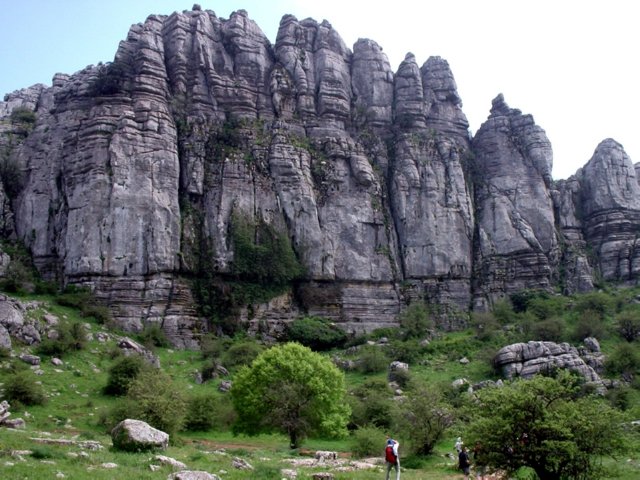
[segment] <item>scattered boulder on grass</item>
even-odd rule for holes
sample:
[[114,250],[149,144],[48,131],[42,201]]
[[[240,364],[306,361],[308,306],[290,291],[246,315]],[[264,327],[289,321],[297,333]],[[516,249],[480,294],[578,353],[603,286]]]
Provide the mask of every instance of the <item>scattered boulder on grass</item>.
[[394,361],[389,364],[388,378],[389,382],[400,381],[408,374],[409,370],[409,365],[406,363],[398,361]]
[[337,460],[338,458],[338,453],[334,451],[316,451],[314,456],[316,460],[320,461],[318,462],[323,462],[327,460]]
[[19,356],[20,360],[30,365],[35,366],[40,365],[41,361],[40,357],[34,355],[28,354],[23,354]]
[[111,435],[113,444],[116,449],[128,451],[137,451],[153,449],[166,449],[168,446],[169,438],[168,434],[152,427],[145,422],[138,420],[130,419],[126,419],[121,422],[112,430]]
[[205,471],[190,471],[186,470],[184,471],[177,472],[169,475],[167,480],[221,480],[219,476],[209,473]]
[[244,470],[253,470],[254,468],[250,463],[245,460],[238,457],[234,457],[232,461],[232,466],[237,469]]
[[186,470],[187,466],[183,463],[177,460],[170,457],[159,455],[157,455],[152,459],[163,465],[169,466],[176,470]]
[[334,480],[335,476],[331,473],[325,472],[318,472],[320,473],[316,473],[312,474],[312,479],[315,480]]
[[129,338],[123,336],[118,342],[118,347],[122,352],[126,356],[134,355],[138,355],[145,359],[148,363],[157,368],[160,368],[160,363],[159,358],[155,355],[149,350],[140,344]]

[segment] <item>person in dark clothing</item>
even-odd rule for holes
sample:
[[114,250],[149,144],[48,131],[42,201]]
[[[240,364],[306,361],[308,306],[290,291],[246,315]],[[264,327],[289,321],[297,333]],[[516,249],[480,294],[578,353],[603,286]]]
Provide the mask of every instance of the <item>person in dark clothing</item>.
[[458,456],[458,464],[459,468],[463,471],[465,480],[469,480],[470,468],[470,459],[466,447],[462,444],[461,450]]

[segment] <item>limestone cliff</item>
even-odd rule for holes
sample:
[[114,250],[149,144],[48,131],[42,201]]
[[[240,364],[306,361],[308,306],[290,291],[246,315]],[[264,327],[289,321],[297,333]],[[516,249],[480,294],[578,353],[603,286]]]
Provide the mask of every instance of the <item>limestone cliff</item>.
[[457,328],[470,308],[489,308],[495,300],[525,288],[589,290],[598,275],[607,280],[634,282],[640,268],[635,235],[640,219],[640,190],[633,166],[620,145],[609,139],[600,145],[591,161],[570,180],[554,183],[551,178],[552,146],[533,118],[507,106],[501,95],[494,100],[489,118],[471,139],[454,78],[446,60],[432,56],[421,67],[410,53],[394,73],[380,46],[371,40],[359,39],[351,51],[329,23],[284,16],[274,45],[242,9],[224,19],[195,7],[193,11],[152,16],[132,27],[110,64],[89,67],[72,75],[56,74],[51,87],[37,86],[9,94],[0,105],[0,146],[3,187],[0,191],[0,230],[4,238],[18,237],[28,247],[41,274],[60,283],[87,284],[109,305],[118,324],[131,331],[151,323],[160,323],[176,345],[192,346],[203,331],[244,323],[254,329],[271,328],[302,314],[327,316],[354,332],[397,324],[397,315],[408,302],[425,301],[433,306],[443,327]]

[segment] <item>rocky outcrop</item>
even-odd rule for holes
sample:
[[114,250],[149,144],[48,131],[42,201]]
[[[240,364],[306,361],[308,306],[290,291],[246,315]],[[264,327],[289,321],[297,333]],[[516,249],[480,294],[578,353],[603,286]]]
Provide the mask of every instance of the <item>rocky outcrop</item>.
[[585,342],[589,347],[585,347],[583,352],[589,360],[589,364],[582,358],[579,349],[566,343],[557,344],[553,342],[535,341],[530,341],[526,343],[519,343],[506,346],[499,350],[493,360],[495,365],[502,370],[503,375],[510,380],[515,377],[530,378],[540,373],[548,373],[555,369],[567,369],[580,375],[588,382],[601,383],[601,379],[594,366],[600,371],[602,367],[602,355],[599,351],[599,344],[593,341]]
[[550,287],[559,252],[551,192],[552,149],[544,131],[536,125],[530,115],[523,115],[519,110],[509,108],[501,94],[494,99],[490,116],[475,135],[472,146],[475,154],[474,173],[477,237],[475,267],[475,302],[478,307],[487,302],[522,289],[546,289]]
[[604,281],[632,282],[640,276],[640,245],[638,241],[638,227],[640,223],[640,189],[634,166],[621,145],[612,139],[606,139],[598,145],[591,160],[575,175],[580,184],[581,213],[585,239],[594,251],[596,265]]
[[472,140],[451,69],[442,57],[430,57],[421,67],[410,53],[394,74],[381,47],[372,40],[358,39],[351,52],[329,22],[283,16],[274,45],[242,9],[223,19],[210,10],[195,9],[151,17],[132,27],[110,64],[92,66],[72,75],[55,74],[51,88],[40,85],[9,94],[0,105],[0,152],[20,181],[0,180],[0,236],[24,242],[45,279],[90,286],[121,328],[134,332],[158,324],[177,347],[193,347],[207,330],[244,327],[274,337],[291,319],[307,314],[327,317],[353,332],[397,325],[397,315],[410,302],[434,303],[438,324],[452,329],[463,325],[469,308],[488,309],[495,300],[523,289],[549,289],[560,285],[567,293],[591,290],[596,277],[629,283],[638,275],[635,230],[640,220],[640,189],[634,169],[621,146],[609,139],[599,146],[593,159],[571,179],[553,184],[551,177],[552,154],[549,140],[531,116],[508,107],[501,95],[494,99],[490,115]]

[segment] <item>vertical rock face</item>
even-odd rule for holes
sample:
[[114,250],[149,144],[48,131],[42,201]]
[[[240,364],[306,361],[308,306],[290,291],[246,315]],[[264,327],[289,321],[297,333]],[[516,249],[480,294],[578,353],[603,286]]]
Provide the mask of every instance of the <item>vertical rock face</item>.
[[412,285],[412,296],[419,295],[432,303],[453,306],[461,310],[468,309],[470,302],[470,281],[472,269],[472,247],[474,223],[471,199],[462,163],[470,158],[470,154],[466,119],[459,108],[460,102],[451,73],[446,62],[437,57],[431,58],[419,69],[410,53],[401,64],[395,86],[396,109],[395,113],[398,131],[394,139],[394,149],[390,177],[391,202],[399,241],[404,277]]
[[500,94],[493,102],[490,116],[477,133],[473,141],[475,156],[475,193],[477,233],[475,298],[477,306],[488,300],[526,288],[547,288],[551,285],[553,268],[557,262],[558,248],[552,200],[550,195],[552,157],[551,146],[543,130],[534,123],[531,115],[524,115],[518,110],[509,108]]
[[621,145],[611,139],[606,139],[598,145],[591,160],[576,175],[580,183],[580,194],[581,210],[585,239],[594,248],[597,260],[597,265],[604,280],[628,282],[637,278],[640,273],[640,253],[637,235],[640,218],[640,190],[634,166]]
[[[497,299],[522,289],[562,287],[569,292],[590,290],[597,272],[606,280],[632,281],[640,268],[635,235],[640,219],[640,189],[634,168],[621,146],[609,139],[600,145],[591,161],[571,179],[554,184],[551,179],[551,147],[543,130],[528,116],[508,107],[501,95],[494,100],[490,116],[472,141],[453,75],[446,60],[432,56],[420,67],[409,53],[394,75],[380,46],[371,40],[359,39],[351,52],[329,23],[283,17],[274,46],[242,9],[226,19],[198,9],[164,16],[155,14],[133,27],[119,47],[113,63],[89,67],[73,75],[55,75],[52,87],[37,86],[10,94],[0,104],[0,153],[3,166],[0,193],[0,234],[25,242],[44,277],[89,286],[109,305],[120,327],[136,331],[153,322],[161,325],[176,345],[193,346],[200,334],[230,316],[260,331],[264,323],[281,324],[303,314],[327,316],[353,332],[395,325],[403,305],[415,300],[437,305],[438,319],[443,326],[457,328],[470,307],[485,308]],[[248,292],[237,287],[262,279],[264,263],[278,266],[287,259],[260,254],[266,244],[292,250],[305,271],[278,296],[236,302]],[[246,258],[238,238],[242,226],[254,257]],[[15,172],[19,181],[11,181],[7,171]]]

